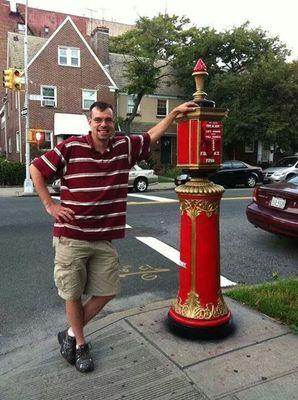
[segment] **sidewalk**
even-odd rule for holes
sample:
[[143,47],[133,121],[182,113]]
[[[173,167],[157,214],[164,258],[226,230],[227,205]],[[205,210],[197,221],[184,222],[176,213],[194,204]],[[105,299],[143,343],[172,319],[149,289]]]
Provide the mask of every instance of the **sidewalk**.
[[[37,196],[37,192],[29,193],[24,193],[23,186],[3,187],[0,186],[0,197],[28,197]],[[148,189],[149,190],[145,192],[145,194],[158,190],[165,190],[174,189],[175,187],[175,183],[173,182],[165,182],[163,183],[158,183],[154,185],[150,185]],[[52,186],[48,186],[49,190],[51,194],[55,194],[55,193],[51,187]]]
[[0,385],[1,400],[38,400],[63,399],[114,400],[118,399],[139,400],[203,400],[212,399],[235,400],[297,400],[298,386],[298,337],[290,333],[288,328],[267,317],[249,309],[226,297],[227,304],[232,313],[236,327],[234,334],[220,341],[203,341],[178,338],[168,331],[166,324],[167,315],[171,302],[167,301],[150,304],[145,307],[112,314],[91,323],[87,328],[88,338],[92,344],[92,352],[95,362],[95,371],[88,374],[80,374],[60,356],[58,343],[55,336],[43,342],[17,350],[6,356],[2,363]]

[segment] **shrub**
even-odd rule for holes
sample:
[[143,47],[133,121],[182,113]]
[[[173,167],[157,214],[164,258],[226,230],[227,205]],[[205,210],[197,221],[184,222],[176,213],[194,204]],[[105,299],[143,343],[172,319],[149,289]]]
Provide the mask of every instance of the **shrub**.
[[182,169],[177,167],[173,167],[171,168],[167,168],[162,174],[163,176],[174,179],[179,175],[182,173]]
[[17,162],[9,162],[5,160],[1,159],[0,162],[0,185],[22,185],[24,181],[26,173],[26,169],[24,164]]

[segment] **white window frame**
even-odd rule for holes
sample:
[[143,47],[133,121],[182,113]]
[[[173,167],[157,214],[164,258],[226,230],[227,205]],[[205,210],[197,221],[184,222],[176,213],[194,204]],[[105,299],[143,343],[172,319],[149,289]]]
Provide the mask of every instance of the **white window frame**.
[[249,142],[245,142],[245,150],[244,148],[245,153],[254,153],[255,145],[255,144],[254,140],[253,140]]
[[[75,67],[79,68],[80,66],[80,48],[64,46],[58,46],[58,65],[63,66]],[[78,58],[77,56],[78,64],[76,65],[72,64],[71,59],[73,58],[71,54],[72,50],[77,50],[78,52]],[[60,56],[61,49],[62,50],[66,50],[66,63],[61,63]]]
[[16,153],[20,153],[20,136],[19,131],[16,131]]
[[[164,117],[168,114],[168,110],[169,104],[168,99],[159,98],[157,99],[156,108],[156,116],[159,117]],[[158,111],[158,102],[160,101],[165,101],[166,103],[166,113],[164,114],[159,114]]]
[[91,104],[90,105],[94,102],[97,101],[97,90],[91,89],[82,89],[82,109],[85,110],[89,110],[90,106],[85,106],[85,101],[87,101],[89,100],[84,98],[84,94],[86,94],[86,92],[93,92],[94,98]]
[[[40,89],[41,93],[41,106],[44,107],[50,106],[55,108],[57,107],[57,88],[56,86],[46,85],[41,85]],[[54,89],[54,96],[45,96],[43,93],[43,89],[46,88]],[[54,100],[54,105],[52,106],[49,103],[48,105],[46,104],[45,103],[46,100]]]
[[18,32],[20,33],[24,33],[26,28],[25,26],[26,25],[22,23],[18,23],[17,26]]
[[[127,98],[127,114],[132,114],[132,111],[134,107],[134,100],[136,96],[137,95],[128,95]],[[136,114],[140,114],[140,105],[139,103]]]
[[9,154],[12,153],[12,141],[10,136],[8,139],[8,152]]
[[[50,149],[49,147],[43,148],[44,144],[39,145],[39,150],[42,152],[46,152],[53,149],[54,147],[54,136],[53,131],[49,130],[45,130],[45,138],[45,142],[50,142]],[[50,140],[46,140],[47,138]]]

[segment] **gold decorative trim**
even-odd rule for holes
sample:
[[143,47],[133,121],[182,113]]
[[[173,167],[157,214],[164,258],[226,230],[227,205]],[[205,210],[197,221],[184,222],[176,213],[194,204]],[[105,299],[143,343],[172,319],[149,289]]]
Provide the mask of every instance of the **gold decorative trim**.
[[212,202],[205,200],[191,200],[183,199],[180,203],[180,211],[182,215],[185,211],[190,218],[195,218],[201,214],[201,213],[205,212],[207,217],[211,217],[214,214],[218,214],[219,210],[219,203],[217,202]]
[[208,320],[226,315],[228,313],[228,309],[221,294],[219,294],[217,301],[217,305],[209,303],[204,307],[200,304],[199,295],[192,290],[188,295],[187,299],[183,305],[180,298],[174,302],[173,307],[174,311],[178,314],[186,318],[195,319]]
[[193,178],[191,178],[191,180],[185,184],[179,186],[174,190],[178,193],[193,194],[223,194],[225,190],[222,186],[215,184],[207,179]]

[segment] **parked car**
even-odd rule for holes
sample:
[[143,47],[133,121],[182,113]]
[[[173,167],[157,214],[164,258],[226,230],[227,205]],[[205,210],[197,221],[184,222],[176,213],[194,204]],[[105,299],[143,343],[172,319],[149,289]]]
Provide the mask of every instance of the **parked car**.
[[[148,185],[157,184],[158,182],[158,177],[154,172],[154,170],[150,169],[144,169],[138,166],[138,165],[134,165],[129,172],[129,176],[128,185],[129,188],[134,188],[135,191],[139,192],[143,192],[147,190],[148,186]],[[52,184],[52,188],[56,193],[60,193],[60,187],[61,183],[60,179],[56,179]]]
[[[237,185],[244,185],[251,188],[255,187],[257,183],[262,182],[263,178],[262,169],[256,166],[252,166],[244,162],[236,160],[230,160],[222,163],[220,169],[213,173],[208,176],[209,179],[218,184],[229,187],[233,187]],[[189,174],[184,173],[176,177],[175,182],[176,186],[186,183],[190,178]]]
[[248,221],[254,225],[266,231],[276,233],[282,235],[298,238],[298,175],[286,181],[257,187],[254,191],[253,198],[253,202],[247,206],[246,213]]
[[286,180],[290,179],[298,174],[298,156],[288,156],[290,157],[285,157],[281,159],[273,165],[263,171],[263,179],[264,183],[272,183]]

